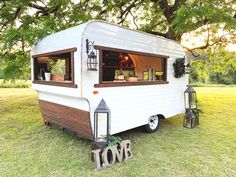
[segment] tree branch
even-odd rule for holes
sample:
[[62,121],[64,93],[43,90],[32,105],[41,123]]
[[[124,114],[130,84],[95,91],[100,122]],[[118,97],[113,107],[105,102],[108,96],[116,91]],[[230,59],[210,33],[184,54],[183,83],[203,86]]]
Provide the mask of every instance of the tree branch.
[[167,38],[168,38],[168,34],[167,33],[163,33],[154,31],[152,31],[148,32],[148,33],[160,36]]
[[180,7],[178,6],[185,4],[186,1],[187,3],[187,0],[175,0],[174,4],[170,9],[172,13],[172,14]]
[[200,55],[195,53],[195,50],[199,49],[204,50],[202,49],[207,49],[209,47],[213,47],[211,46],[217,45],[222,42],[224,42],[224,40],[223,40],[225,36],[226,35],[222,35],[218,40],[212,43],[209,43],[209,35],[207,38],[206,44],[204,45],[192,48],[189,48],[185,46],[181,45],[182,47],[190,52],[191,52],[191,54],[195,57],[199,57]]
[[81,0],[77,6],[77,8],[81,10],[81,8],[85,11],[86,11],[89,4],[89,1],[91,0],[87,0],[83,1]]
[[136,18],[133,14],[131,10],[130,13],[133,18],[133,22],[136,27],[137,31],[139,29],[137,24],[135,20],[136,20]]
[[178,41],[180,40],[180,35],[176,34],[176,33],[173,28],[175,27],[171,27],[172,22],[175,17],[175,11],[183,4],[188,0],[175,0],[173,5],[172,6],[168,4],[168,0],[150,0],[154,3],[158,6],[159,6],[169,26],[168,27],[168,31],[164,35],[162,34],[158,34],[165,37],[171,39]]
[[6,21],[1,24],[1,27],[0,32],[2,32],[4,28],[5,28],[9,25],[8,24],[12,23],[19,17],[22,7],[17,7],[17,8],[12,19]]
[[43,7],[36,4],[34,4],[30,2],[29,5],[29,7],[31,7],[35,9],[42,10],[40,11],[45,11],[46,7],[47,6]]
[[[162,33],[164,32],[160,32],[149,30],[145,31],[145,32],[156,35],[162,36],[168,38],[168,32]],[[165,22],[165,20],[161,20],[163,21],[159,21],[155,24],[154,25],[155,27]]]
[[3,3],[3,4],[0,9],[1,11],[5,6],[6,8],[6,4],[4,0]]
[[122,7],[124,5],[120,6],[121,13],[119,17],[118,18],[122,19],[116,24],[120,25],[118,24],[123,24],[123,23],[126,19],[129,13],[131,12],[132,8],[133,8],[140,2],[138,1],[133,1],[123,12]]
[[44,16],[49,16],[50,14],[58,12],[58,11],[60,8],[61,4],[58,5],[51,8],[45,7],[47,6],[43,7],[36,4],[30,3],[29,2],[29,7],[39,10],[36,12],[36,16],[39,16],[37,15],[42,14]]
[[167,0],[150,0],[157,5],[159,5],[159,6],[161,9],[163,13],[169,24],[170,24],[172,20],[171,17],[173,14],[171,14],[170,10],[170,6],[168,4]]

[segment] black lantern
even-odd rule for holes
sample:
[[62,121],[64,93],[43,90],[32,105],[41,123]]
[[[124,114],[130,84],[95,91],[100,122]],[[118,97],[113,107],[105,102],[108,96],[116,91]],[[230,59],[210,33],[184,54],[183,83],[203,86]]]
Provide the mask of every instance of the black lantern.
[[185,108],[188,109],[197,109],[197,104],[196,95],[196,91],[189,85],[188,84],[187,88],[184,93],[185,104]]
[[98,106],[94,112],[94,142],[98,144],[108,144],[109,140],[110,126],[110,111],[104,100],[102,99]]
[[186,114],[190,111],[194,114],[196,121],[195,121],[196,123],[194,124],[198,125],[199,123],[199,112],[197,106],[197,102],[196,91],[189,85],[188,84],[186,91],[185,89],[184,96],[185,104]]
[[89,41],[87,38],[86,40],[86,45],[87,61],[87,69],[91,71],[97,71],[97,64],[98,66],[97,58],[97,54],[95,53],[96,51],[94,53],[94,41]]
[[196,117],[192,110],[191,109],[187,109],[189,110],[186,110],[185,117],[184,116],[183,126],[187,128],[194,128],[196,125]]

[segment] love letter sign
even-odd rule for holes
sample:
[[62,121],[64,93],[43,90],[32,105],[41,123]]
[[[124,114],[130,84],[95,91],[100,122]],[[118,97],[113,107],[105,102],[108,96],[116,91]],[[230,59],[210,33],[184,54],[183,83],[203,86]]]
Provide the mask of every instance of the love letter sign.
[[105,147],[101,153],[101,149],[97,149],[92,151],[93,154],[96,167],[96,169],[100,170],[101,169],[112,166],[116,161],[121,162],[130,159],[132,156],[131,148],[131,144],[130,140],[123,140],[119,145],[115,145],[111,147]]

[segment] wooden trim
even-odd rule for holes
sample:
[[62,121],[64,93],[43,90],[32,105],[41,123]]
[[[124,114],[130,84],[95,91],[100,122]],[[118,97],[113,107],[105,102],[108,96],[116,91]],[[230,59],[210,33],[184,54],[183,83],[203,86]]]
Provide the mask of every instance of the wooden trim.
[[34,80],[38,77],[37,76],[36,70],[38,70],[38,68],[36,68],[36,64],[37,60],[35,59],[33,59],[33,68],[30,69],[33,69],[33,76],[32,80]]
[[155,57],[166,58],[166,59],[170,57],[169,56],[157,54],[148,53],[136,51],[121,49],[114,48],[102,46],[96,45],[93,47],[98,50],[107,50],[117,52],[122,52],[132,54],[142,55]]
[[71,78],[73,85],[74,83],[74,52],[75,51],[71,52],[71,62],[70,60],[71,68]]
[[95,89],[96,88],[105,87],[116,87],[131,86],[139,86],[152,85],[167,84],[170,82],[166,81],[146,81],[130,82],[114,82],[110,81],[112,82],[103,82],[100,84],[94,84]]
[[32,58],[42,57],[43,56],[48,55],[46,56],[51,55],[55,55],[65,53],[73,52],[77,51],[77,49],[75,46],[74,48],[70,48],[61,50],[55,51],[44,53],[33,55],[32,54]]
[[168,75],[167,70],[167,64],[168,60],[164,58],[164,63],[163,61],[164,69],[163,67],[164,73],[164,78],[163,78],[166,82],[167,80],[167,73]]
[[70,76],[71,78],[70,73],[71,73],[70,68],[71,64],[70,60],[65,60],[65,80],[70,80]]
[[38,80],[34,80],[33,83],[36,84],[48,85],[53,86],[69,87],[73,88],[77,88],[77,85],[72,82],[68,82],[62,81],[61,82],[57,81],[50,81]]
[[102,81],[102,76],[103,72],[102,63],[103,56],[102,55],[103,50],[113,51],[118,52],[123,52],[132,53],[134,54],[134,52],[132,51],[123,50],[110,48],[106,47],[96,46],[94,47],[99,50],[99,84],[94,84],[95,89],[96,88],[103,87],[116,87],[129,86],[133,86],[152,85],[166,84],[170,83],[167,81],[167,60],[168,56],[157,55],[144,53],[136,52],[135,54],[149,56],[156,57],[160,58],[161,56],[163,71],[164,75],[163,76],[163,80],[151,81],[146,81],[128,82],[114,82],[110,81],[106,82],[107,81]]
[[[33,57],[33,61],[34,67],[33,65],[34,73],[33,83],[38,84],[48,85],[55,86],[69,87],[73,88],[77,88],[77,85],[75,84],[74,77],[74,52],[77,51],[77,48],[71,48],[67,49],[55,51],[31,56]],[[67,81],[59,82],[51,81],[35,80],[36,77],[37,79],[36,66],[37,58],[41,56],[46,56],[62,54],[63,53],[70,53],[70,59],[69,58],[67,59],[71,61],[67,61],[66,59],[66,67],[68,67],[67,65],[70,65],[69,68],[71,67],[71,82],[65,82]],[[65,74],[67,75],[67,73]],[[69,78],[65,78],[67,79]]]
[[64,128],[66,128],[76,133],[78,136],[86,138],[90,140],[93,140],[93,135],[90,117],[90,113],[87,111],[82,110],[63,105],[50,102],[42,100],[39,100],[39,104],[43,118],[46,124],[47,122],[58,125]]
[[99,83],[102,83],[102,77],[103,75],[102,66],[103,52],[102,50],[99,50]]

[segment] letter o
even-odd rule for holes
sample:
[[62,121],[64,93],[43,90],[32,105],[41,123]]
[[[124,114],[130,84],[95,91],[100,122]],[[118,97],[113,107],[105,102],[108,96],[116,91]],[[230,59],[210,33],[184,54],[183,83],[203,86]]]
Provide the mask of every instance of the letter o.
[[[102,155],[103,162],[106,164],[104,165],[110,167],[111,166],[116,162],[116,158],[114,150],[114,148],[118,148],[115,146],[114,146],[110,148],[106,147],[103,152]],[[111,152],[111,160],[109,163],[108,157],[109,149]]]

